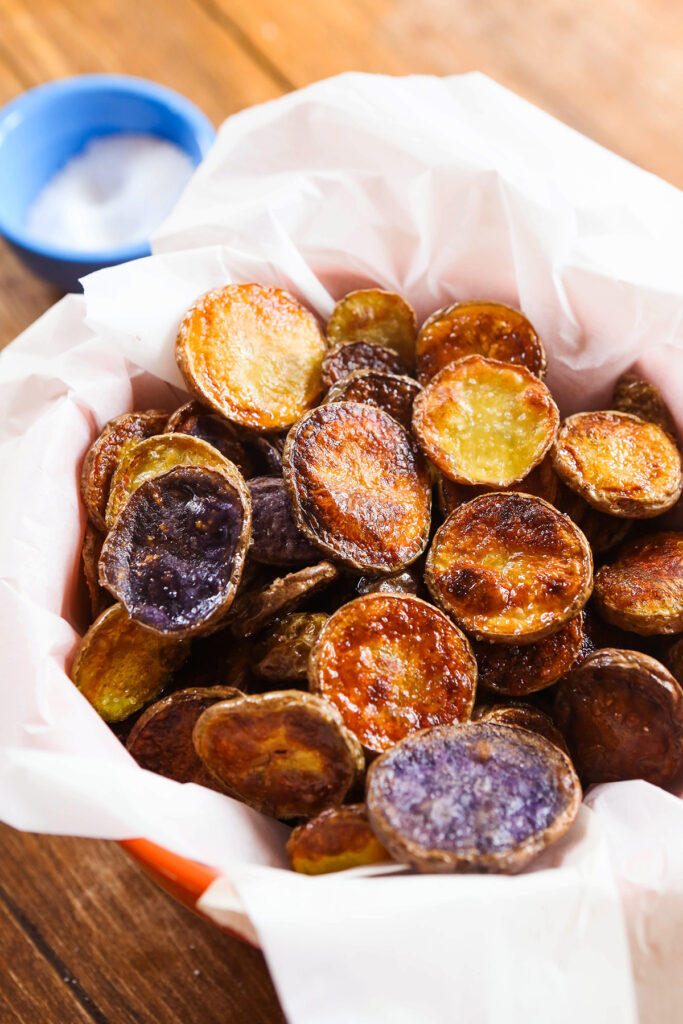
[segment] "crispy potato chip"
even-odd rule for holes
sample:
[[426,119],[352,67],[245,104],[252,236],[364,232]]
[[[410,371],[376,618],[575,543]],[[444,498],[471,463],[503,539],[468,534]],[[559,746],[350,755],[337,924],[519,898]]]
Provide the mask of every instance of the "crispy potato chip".
[[485,705],[473,711],[472,719],[476,721],[484,721],[504,725],[514,726],[525,729],[543,736],[569,756],[569,751],[565,740],[563,736],[553,723],[552,718],[542,710],[528,703],[518,702],[514,704],[507,704]]
[[164,433],[172,433],[189,434],[202,440],[216,448],[223,456],[236,465],[246,479],[254,475],[253,461],[235,426],[196,400],[192,400],[178,409],[168,418]]
[[632,518],[647,518],[658,515],[673,506],[680,496],[683,485],[680,454],[671,438],[658,426],[626,413],[611,411],[577,413],[564,421],[560,427],[553,450],[553,465],[560,478],[592,506],[611,515]]
[[196,753],[192,740],[193,729],[202,712],[214,704],[242,696],[238,689],[222,686],[181,690],[161,699],[147,709],[133,726],[126,743],[127,749],[142,768],[183,783],[190,782],[221,790],[216,780],[207,770]]
[[559,683],[555,705],[555,715],[559,728],[566,737],[577,771],[586,784],[633,779],[643,779],[657,785],[664,785],[672,780],[680,768],[683,754],[683,691],[672,675],[658,661],[640,652],[606,648],[595,652]]
[[384,346],[397,352],[406,366],[411,367],[415,359],[415,344],[417,333],[417,320],[413,308],[398,294],[378,289],[363,289],[349,293],[337,303],[327,324],[326,333],[329,344],[333,347],[346,343],[360,341]]
[[327,809],[313,819],[299,826],[293,830],[287,843],[287,854],[292,868],[298,872],[311,875],[318,875],[392,860],[389,854],[376,837],[369,824],[363,804],[351,804]]
[[421,389],[416,381],[410,377],[377,370],[356,370],[341,379],[331,387],[325,399],[325,403],[336,402],[355,402],[377,406],[387,412],[407,430],[411,429],[413,401]]
[[386,347],[362,341],[357,341],[344,344],[328,352],[323,360],[321,372],[323,387],[328,388],[358,370],[371,370],[388,372],[399,376],[405,374],[407,367],[397,353]]
[[319,407],[306,415],[289,433],[284,452],[284,478],[289,491],[298,525],[312,540],[337,559],[354,568],[371,572],[396,571],[417,559],[426,546],[429,534],[431,506],[431,485],[427,467],[413,440],[404,429],[383,410],[355,403],[336,403]]
[[332,563],[324,561],[276,579],[264,586],[257,586],[240,593],[231,613],[231,629],[236,637],[247,637],[252,636],[278,617],[295,609],[303,602],[338,579],[339,571]]
[[429,317],[419,332],[416,346],[418,379],[423,385],[449,363],[470,355],[480,355],[498,361],[522,366],[541,379],[545,376],[547,362],[544,348],[531,324],[521,312],[503,304],[494,302],[459,302],[439,310]]
[[481,722],[455,726],[443,726],[413,734],[376,759],[368,769],[366,802],[368,818],[374,831],[394,859],[425,872],[517,872],[527,865],[538,853],[567,832],[578,812],[582,796],[580,783],[568,757],[544,737],[517,727]]
[[118,598],[131,616],[144,625],[161,633],[181,637],[208,630],[219,622],[229,609],[241,577],[250,532],[251,506],[248,489],[237,469],[225,460],[231,474],[191,466],[177,467],[158,477],[144,482],[136,489],[119,515],[103,546],[100,562],[100,582]]
[[376,752],[386,750],[411,732],[434,725],[465,721],[469,719],[474,700],[477,675],[476,662],[467,638],[442,612],[418,598],[392,592],[359,597],[340,608],[326,623],[311,653],[309,664],[309,684],[312,691],[318,693],[338,709],[347,727],[367,749]]
[[358,578],[355,590],[358,596],[375,593],[398,593],[420,597],[424,589],[414,566],[389,575],[377,576],[362,576]]
[[153,410],[146,412],[127,413],[109,421],[88,450],[82,467],[80,485],[82,499],[92,523],[99,530],[106,532],[105,514],[109,493],[111,479],[118,464],[119,458],[126,446],[163,431],[168,414],[162,411]]
[[252,533],[249,554],[251,558],[260,563],[281,566],[292,566],[312,563],[320,559],[321,552],[297,526],[286,486],[282,478],[270,477],[251,478],[248,484],[252,501]]
[[570,670],[580,657],[583,641],[582,614],[578,614],[552,635],[533,643],[521,645],[512,644],[476,643],[473,648],[477,660],[479,685],[485,689],[496,693],[519,697],[545,688],[553,684]]
[[98,564],[102,546],[104,541],[104,535],[98,531],[89,520],[86,525],[81,555],[84,576],[89,594],[92,618],[93,622],[113,601],[111,595],[99,585],[98,570]]
[[[523,480],[504,488],[497,489],[514,491],[539,497],[552,504],[556,504],[559,487],[559,480],[552,467],[552,459],[547,455]],[[492,488],[484,486],[471,486],[460,484],[440,475],[438,483],[438,494],[440,507],[443,515],[447,516],[462,504],[481,494],[490,492]]]
[[557,431],[560,415],[547,387],[526,369],[477,356],[469,356],[441,370],[417,396],[413,406],[413,431],[424,451],[446,477],[458,483],[501,488],[522,481],[549,451]]
[[77,649],[71,672],[73,682],[104,720],[110,722],[122,721],[155,699],[170,680],[173,672],[187,656],[188,645],[175,639],[170,640],[144,628],[130,618],[120,604],[115,604],[103,612],[84,635]]
[[248,428],[267,431],[289,426],[316,402],[322,390],[321,367],[326,345],[316,318],[284,290],[252,284],[234,284],[208,292],[198,300],[186,314],[179,328],[176,351],[178,365],[190,391],[227,419]]
[[355,738],[346,730],[337,711],[317,696],[294,690],[247,696],[213,705],[202,714],[195,727],[193,737],[195,748],[204,764],[229,794],[262,812],[278,818],[312,817],[327,807],[341,803],[364,768],[363,753]]
[[276,682],[298,683],[307,681],[310,652],[328,618],[324,613],[290,613],[275,624],[272,630],[257,646],[254,651],[253,662],[254,673],[260,678]]
[[595,599],[598,610],[609,622],[624,629],[646,636],[657,634],[670,634],[683,631],[683,533],[668,531],[634,541],[621,552],[614,563],[603,566],[595,575]]
[[530,643],[551,635],[581,611],[592,590],[592,557],[586,538],[570,519],[539,498],[513,492],[496,492],[478,497],[454,511],[435,535],[427,558],[425,579],[432,596],[467,632],[479,640],[507,643]]
[[648,422],[655,423],[674,439],[676,438],[676,427],[674,418],[669,408],[664,401],[660,389],[652,383],[639,377],[632,373],[625,373],[616,381],[612,398],[612,407],[616,410],[634,415]]

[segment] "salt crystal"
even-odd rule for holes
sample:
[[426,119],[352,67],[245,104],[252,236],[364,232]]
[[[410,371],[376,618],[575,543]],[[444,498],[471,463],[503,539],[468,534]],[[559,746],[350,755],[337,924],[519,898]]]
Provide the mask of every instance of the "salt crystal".
[[93,138],[83,150],[68,161],[44,187],[28,210],[25,228],[38,241],[73,250],[103,251],[145,240],[162,222],[171,210],[195,169],[191,158],[175,144],[154,135],[123,133]]

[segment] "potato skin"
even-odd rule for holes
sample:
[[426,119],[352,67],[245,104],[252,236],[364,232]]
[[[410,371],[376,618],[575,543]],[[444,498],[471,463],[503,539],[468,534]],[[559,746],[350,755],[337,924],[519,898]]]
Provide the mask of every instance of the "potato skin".
[[253,461],[242,441],[235,426],[195,399],[178,408],[168,419],[165,426],[164,433],[184,433],[198,438],[212,445],[226,458],[235,464],[246,479],[254,475]]
[[377,370],[358,370],[350,373],[333,384],[325,398],[325,403],[348,401],[374,405],[384,410],[402,425],[409,432],[411,428],[413,401],[421,389],[416,381],[410,377]]
[[291,613],[284,616],[255,648],[253,655],[253,671],[259,678],[277,682],[302,683],[308,680],[308,663],[311,650],[328,618],[324,613]]
[[554,725],[551,717],[540,709],[530,704],[522,702],[511,704],[485,705],[475,709],[472,716],[472,721],[484,721],[526,729],[542,736],[561,750],[568,757],[570,756],[566,741],[561,733]]
[[240,593],[230,614],[230,627],[234,636],[240,638],[253,636],[279,616],[294,610],[305,600],[336,581],[339,577],[339,571],[332,563],[324,561],[278,578],[263,586],[257,586]]
[[323,359],[321,371],[322,384],[327,390],[356,370],[371,370],[382,371],[402,376],[406,371],[407,367],[397,353],[384,346],[363,341],[343,343],[329,351]]
[[255,477],[248,482],[252,503],[252,527],[249,557],[260,563],[281,566],[292,566],[309,564],[319,559],[321,552],[297,526],[286,486],[282,479],[274,477]]
[[523,645],[509,644],[475,643],[473,647],[478,665],[478,687],[495,693],[518,697],[547,688],[568,672],[580,657],[583,640],[583,615],[579,613],[553,634],[537,642]]
[[88,521],[86,525],[81,555],[83,572],[90,600],[91,614],[91,621],[95,620],[113,601],[111,595],[99,585],[98,570],[98,563],[105,536]]
[[646,636],[683,632],[683,533],[667,531],[637,540],[626,546],[612,564],[603,566],[595,575],[595,601],[599,612],[609,622],[624,629]]
[[612,398],[612,406],[615,410],[628,413],[639,417],[644,420],[658,425],[675,440],[677,434],[675,421],[669,408],[664,401],[660,389],[654,384],[631,373],[624,373],[616,380]]
[[287,842],[287,853],[291,867],[297,872],[312,875],[316,875],[345,870],[356,867],[389,861],[391,857],[374,834],[368,822],[364,804],[352,804],[327,809],[310,821],[299,826],[293,830]]
[[356,290],[347,294],[338,301],[327,323],[326,332],[328,343],[333,347],[349,342],[360,341],[384,346],[397,352],[408,368],[414,364],[417,321],[413,308],[398,294],[377,288]]

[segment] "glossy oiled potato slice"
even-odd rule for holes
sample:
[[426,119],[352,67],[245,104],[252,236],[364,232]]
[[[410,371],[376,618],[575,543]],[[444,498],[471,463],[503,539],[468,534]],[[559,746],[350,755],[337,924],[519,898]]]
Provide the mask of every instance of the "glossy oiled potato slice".
[[279,616],[296,608],[304,601],[336,581],[340,575],[338,570],[331,562],[321,562],[272,581],[264,586],[258,586],[251,588],[240,594],[231,613],[231,629],[236,637],[249,637],[255,634]]
[[335,403],[319,407],[306,415],[289,433],[284,452],[284,478],[289,490],[298,524],[311,539],[334,557],[355,568],[372,572],[395,571],[414,561],[425,548],[429,535],[431,504],[431,486],[428,469],[414,441],[398,423],[380,409],[356,403]]
[[358,578],[355,589],[357,595],[361,596],[374,593],[398,593],[415,596],[422,596],[423,588],[421,582],[421,576],[415,566],[409,568],[396,573],[380,576],[363,576]]
[[190,309],[180,325],[176,348],[178,365],[189,389],[200,399],[231,421],[256,430],[275,430],[290,425],[315,403],[322,390],[321,363],[327,346],[315,317],[285,291],[256,284],[236,284],[213,290],[200,298]]
[[462,484],[482,484],[491,487],[506,487],[525,478],[548,452],[555,437],[560,415],[547,387],[526,369],[477,356],[470,356],[445,368],[437,374],[415,399],[413,406],[413,431],[425,452],[447,478]]
[[238,689],[222,686],[207,688],[196,688],[177,691],[163,698],[148,708],[133,726],[126,743],[127,749],[142,768],[157,773],[181,783],[191,782],[218,789],[215,779],[206,769],[195,751],[192,740],[193,729],[202,712],[220,701],[230,700],[243,695]]
[[[502,490],[509,490],[538,496],[551,504],[556,504],[559,486],[559,481],[552,467],[552,460],[548,454],[529,474],[520,481],[505,488],[495,488]],[[481,494],[490,492],[492,488],[483,486],[470,486],[457,483],[440,475],[438,486],[439,501],[443,515],[447,516],[462,504]]]
[[595,576],[595,596],[598,610],[610,623],[642,635],[671,634],[683,631],[683,533],[668,531],[637,540],[625,548],[614,563],[602,567]]
[[71,671],[72,680],[102,718],[109,722],[122,721],[157,697],[170,680],[173,672],[187,656],[188,647],[186,643],[170,640],[144,628],[130,618],[120,604],[115,604],[102,613],[83,637],[78,647]]
[[98,564],[102,546],[104,541],[104,535],[99,531],[88,521],[86,525],[81,555],[84,576],[86,583],[90,600],[92,620],[96,619],[112,602],[111,595],[99,585]]
[[517,727],[480,722],[457,726],[444,726],[422,731],[407,738],[374,761],[368,770],[366,800],[368,818],[377,836],[397,861],[409,864],[423,872],[518,872],[536,855],[568,830],[576,816],[582,799],[581,786],[569,758],[544,737]]
[[319,559],[321,552],[296,525],[288,492],[283,480],[276,477],[257,477],[251,479],[248,484],[252,500],[252,534],[249,554],[251,558],[260,563],[284,566],[309,564]]
[[453,304],[438,311],[428,318],[420,331],[416,345],[418,380],[423,384],[451,362],[466,356],[477,354],[500,361],[523,366],[539,378],[543,378],[546,370],[546,355],[542,344],[531,324],[521,312],[503,304],[492,302],[463,302]]
[[194,400],[179,408],[168,418],[164,433],[180,433],[192,435],[212,445],[226,458],[237,466],[246,478],[253,476],[253,461],[235,426],[199,402]]
[[614,411],[577,413],[566,419],[560,427],[553,451],[554,468],[562,480],[595,508],[613,515],[634,518],[648,518],[664,512],[678,500],[683,484],[680,455],[673,440],[658,426],[626,413]]
[[80,484],[82,499],[92,523],[101,531],[106,532],[105,515],[111,480],[122,452],[128,445],[163,431],[168,414],[162,411],[153,411],[126,413],[108,422],[100,435],[91,446],[86,455],[82,468]]
[[123,604],[131,616],[158,632],[179,637],[209,630],[224,616],[230,607],[240,580],[250,533],[251,511],[248,489],[237,469],[232,466],[232,477],[211,470],[194,467],[177,467],[162,475],[143,483],[136,489],[119,515],[103,546],[100,562],[100,580]]
[[299,683],[307,680],[309,659],[310,652],[328,618],[324,613],[292,613],[284,616],[258,645],[254,651],[253,660],[253,669],[255,674],[263,679],[282,682]]
[[513,705],[498,704],[491,706],[483,706],[474,710],[472,716],[473,720],[512,726],[525,729],[543,736],[569,756],[569,752],[565,739],[555,726],[550,716],[540,709],[530,704],[519,702]]
[[417,334],[417,320],[413,308],[398,294],[378,289],[364,289],[349,293],[337,303],[327,324],[326,332],[329,345],[336,346],[343,343],[359,341],[382,345],[397,352],[407,366],[412,366],[415,358],[415,342]]
[[433,598],[475,639],[522,644],[540,640],[552,634],[580,612],[590,595],[592,586],[592,558],[586,538],[570,519],[539,498],[513,492],[497,492],[478,497],[454,511],[435,535],[427,558],[425,578]]
[[331,387],[326,397],[325,402],[356,402],[373,405],[383,409],[409,431],[411,427],[413,402],[420,389],[416,381],[410,377],[377,370],[357,370],[347,375]]
[[559,684],[555,707],[556,722],[567,740],[578,772],[586,784],[642,778],[660,786],[670,782],[680,768],[683,751],[683,691],[672,675],[657,660],[639,652],[606,648],[595,652],[576,668]]
[[298,872],[311,875],[318,875],[388,861],[392,858],[376,837],[368,822],[364,804],[350,804],[327,809],[315,818],[293,830],[287,843],[287,853],[292,868]]
[[439,610],[418,598],[397,594],[368,594],[349,602],[332,615],[322,630],[309,660],[309,682],[311,690],[318,693],[338,709],[347,727],[369,751],[385,751],[409,733],[425,727],[469,720],[474,700],[477,675],[476,662],[467,638]]
[[322,364],[322,380],[324,388],[328,388],[353,372],[360,370],[371,370],[382,371],[398,375],[404,374],[407,368],[402,359],[392,350],[383,346],[360,341],[343,344],[327,353]]
[[578,614],[555,633],[536,642],[522,645],[512,644],[478,643],[473,647],[477,660],[480,686],[490,691],[511,696],[522,696],[545,688],[553,684],[571,669],[581,654],[583,638],[582,614]]
[[207,768],[230,794],[264,813],[281,818],[312,817],[327,807],[340,804],[364,768],[363,752],[354,738],[345,728],[337,711],[318,697],[298,691],[282,691],[239,698],[214,705],[202,714],[195,727],[193,736],[195,748]]
[[676,437],[676,426],[672,413],[664,401],[660,389],[654,384],[631,373],[624,373],[617,381],[614,388],[611,407],[617,410],[635,415],[646,421],[657,424],[668,434],[674,438]]

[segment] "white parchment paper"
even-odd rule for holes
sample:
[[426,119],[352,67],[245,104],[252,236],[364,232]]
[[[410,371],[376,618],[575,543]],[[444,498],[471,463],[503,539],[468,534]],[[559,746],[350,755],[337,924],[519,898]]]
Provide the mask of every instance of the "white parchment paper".
[[570,834],[518,878],[417,876],[391,869],[306,879],[283,869],[285,828],[227,798],[193,785],[183,786],[140,770],[67,678],[68,665],[85,620],[77,570],[85,520],[78,498],[78,473],[87,446],[107,419],[133,407],[178,405],[184,394],[172,351],[178,320],[200,293],[226,282],[248,280],[285,286],[325,319],[336,297],[371,283],[399,290],[423,317],[453,298],[496,298],[522,307],[549,348],[550,383],[565,413],[604,403],[615,376],[638,360],[658,382],[676,411],[683,410],[683,197],[676,190],[609,153],[477,74],[447,79],[344,75],[227,120],[212,151],[155,241],[156,256],[86,278],[84,296],[64,299],[0,355],[0,817],[17,828],[111,838],[145,837],[224,872],[203,898],[204,910],[231,925],[249,916],[292,1024],[515,1024],[522,1021],[549,1024],[678,1024],[683,993],[678,951],[683,937],[683,808],[677,797],[640,782],[595,788]]

